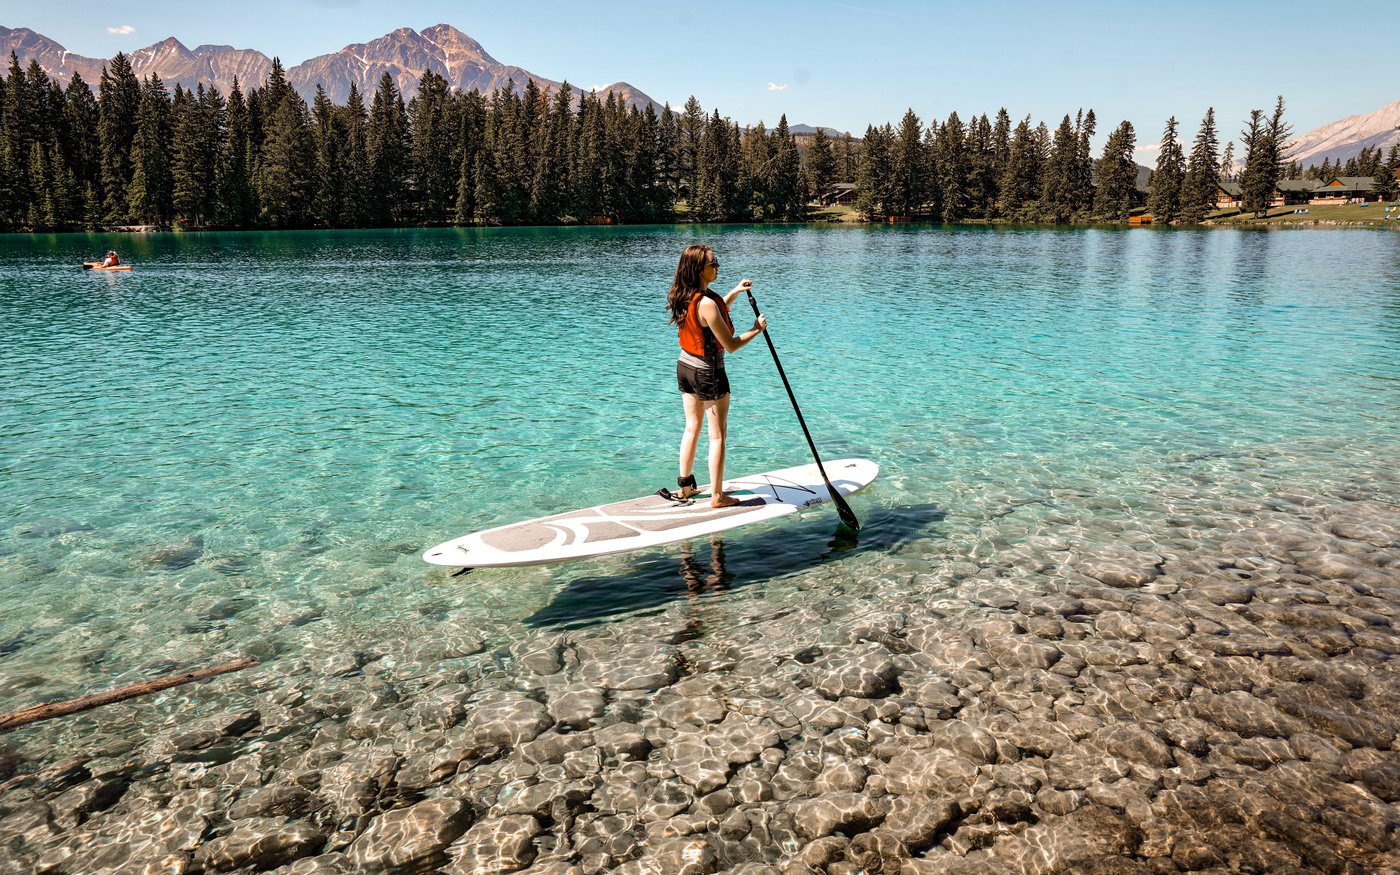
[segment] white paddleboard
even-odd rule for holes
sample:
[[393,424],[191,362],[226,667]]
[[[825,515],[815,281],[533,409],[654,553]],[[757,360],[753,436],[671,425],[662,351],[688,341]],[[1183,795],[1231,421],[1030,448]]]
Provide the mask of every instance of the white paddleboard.
[[[507,525],[466,535],[432,547],[422,555],[427,563],[452,567],[498,567],[540,565],[633,551],[677,542],[787,515],[829,501],[831,497],[815,463],[725,481],[725,491],[740,500],[740,505],[718,509],[711,508],[708,487],[690,504],[680,505],[659,496],[653,495]],[[842,459],[823,463],[834,489],[845,497],[869,485],[878,476],[879,466],[868,459]]]

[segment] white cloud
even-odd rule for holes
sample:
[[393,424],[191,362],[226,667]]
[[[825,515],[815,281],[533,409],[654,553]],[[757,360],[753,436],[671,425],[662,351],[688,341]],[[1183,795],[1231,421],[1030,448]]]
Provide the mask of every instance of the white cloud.
[[122,35],[127,35],[135,32],[135,28],[130,25],[121,25],[116,27],[108,27],[107,32],[111,34]]
[[767,86],[767,91],[787,91],[790,89],[790,85],[785,83],[779,84],[780,83],[769,82]]

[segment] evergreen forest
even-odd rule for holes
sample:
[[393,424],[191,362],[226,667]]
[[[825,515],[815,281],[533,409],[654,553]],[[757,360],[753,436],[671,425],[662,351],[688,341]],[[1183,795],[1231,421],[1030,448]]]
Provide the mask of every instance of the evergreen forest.
[[[691,97],[680,110],[643,108],[569,88],[544,93],[532,81],[488,93],[454,91],[431,70],[422,74],[417,95],[406,102],[387,73],[371,95],[352,88],[344,105],[333,104],[319,87],[310,105],[289,85],[279,60],[265,83],[244,93],[235,82],[227,96],[206,85],[170,90],[155,76],[138,78],[123,53],[112,58],[95,90],[76,73],[66,84],[51,79],[34,61],[22,69],[15,54],[0,81],[0,231],[55,231],[146,226],[181,229],[270,229],[698,221],[798,221],[836,182],[854,182],[857,208],[868,219],[905,216],[945,221],[988,220],[1043,222],[1122,221],[1141,200],[1133,126],[1125,120],[1111,130],[1098,157],[1089,154],[1097,122],[1092,110],[1065,117],[1054,130],[1027,117],[1013,124],[1006,110],[962,120],[957,113],[925,125],[911,109],[897,126],[870,126],[863,137],[793,136],[784,117],[770,131],[761,124],[744,128]],[[1199,222],[1214,205],[1216,187],[1234,168],[1231,147],[1220,157],[1213,111],[1208,110],[1189,153],[1179,146],[1176,119],[1169,120],[1148,197],[1150,211],[1168,221]],[[1272,115],[1255,110],[1242,136],[1247,151],[1240,183],[1257,202],[1282,176],[1306,172],[1283,161],[1289,134],[1281,97]],[[1378,178],[1400,158],[1395,149],[1385,162],[1376,149],[1361,156]]]

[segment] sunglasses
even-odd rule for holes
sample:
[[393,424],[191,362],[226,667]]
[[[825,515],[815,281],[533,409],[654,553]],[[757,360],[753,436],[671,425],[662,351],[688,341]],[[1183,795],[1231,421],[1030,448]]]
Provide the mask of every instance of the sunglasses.
[[716,259],[712,259],[707,263],[707,267],[718,269],[720,266],[720,262]]

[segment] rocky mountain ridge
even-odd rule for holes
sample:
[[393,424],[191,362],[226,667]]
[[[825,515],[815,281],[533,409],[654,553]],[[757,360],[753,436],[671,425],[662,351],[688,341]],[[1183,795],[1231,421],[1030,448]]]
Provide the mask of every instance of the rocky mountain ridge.
[[1351,116],[1308,131],[1295,139],[1289,157],[1303,165],[1320,164],[1325,160],[1345,160],[1355,156],[1364,148],[1380,146],[1384,152],[1400,140],[1400,99],[1369,114]]
[[[286,70],[288,81],[306,100],[311,100],[319,83],[333,102],[344,103],[353,82],[363,95],[372,94],[383,74],[388,73],[407,100],[417,93],[418,81],[425,69],[443,76],[452,88],[488,92],[511,83],[519,90],[531,79],[543,90],[558,91],[562,83],[496,60],[475,39],[445,23],[419,31],[404,27],[366,43],[352,44],[336,52],[311,58]],[[128,55],[137,76],[157,75],[171,88],[177,83],[191,89],[198,83],[212,84],[226,95],[236,78],[244,89],[264,83],[272,68],[272,60],[259,51],[222,45],[203,45],[191,50],[173,36]],[[7,54],[14,52],[23,67],[33,58],[49,76],[65,82],[76,72],[95,90],[107,60],[89,58],[67,51],[60,43],[28,29],[0,27],[0,48]],[[657,102],[631,84],[619,81],[598,91],[601,97],[614,92],[622,101],[640,108]]]

